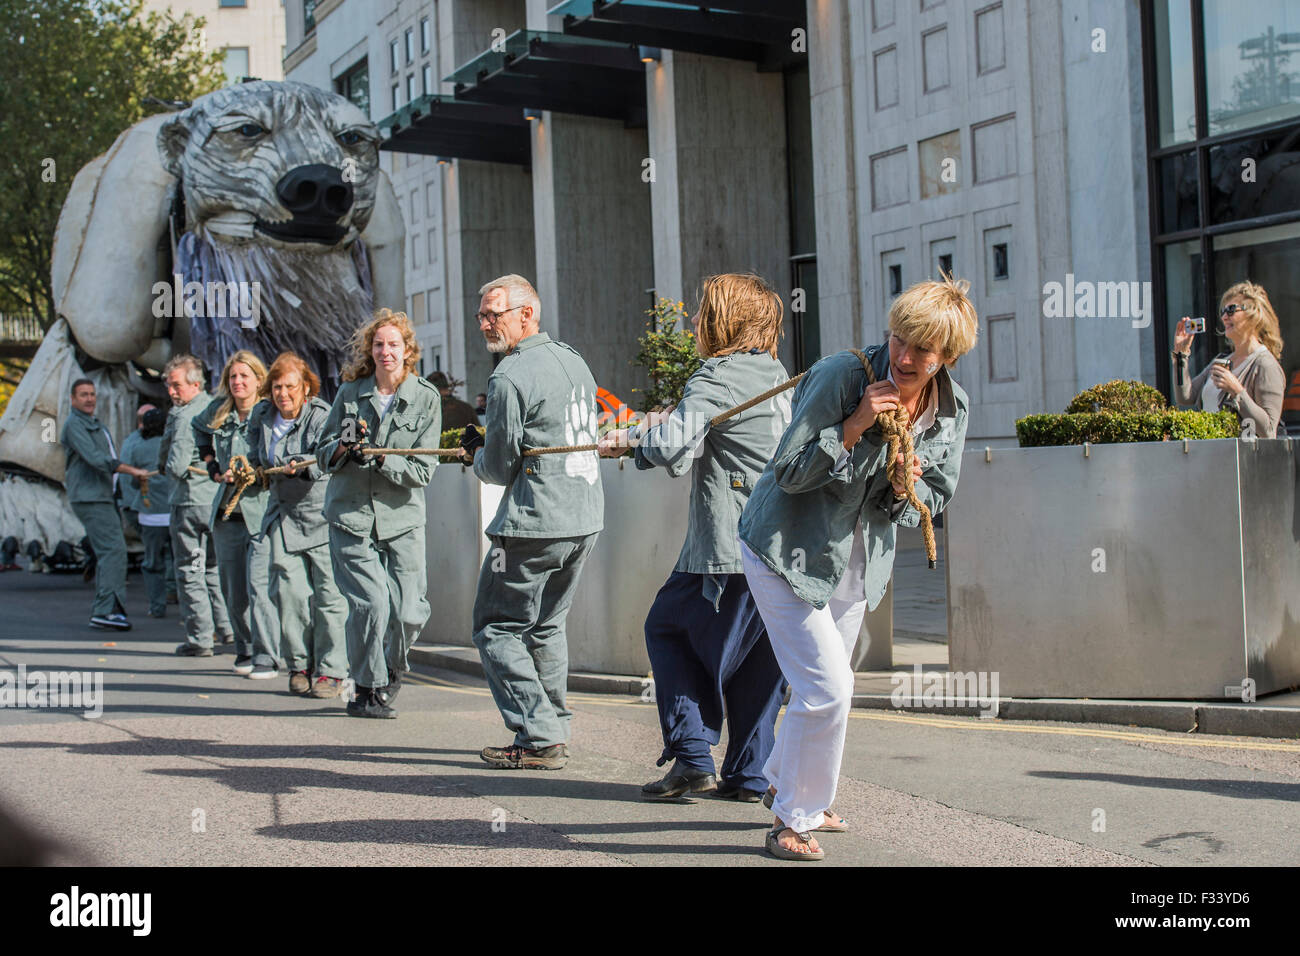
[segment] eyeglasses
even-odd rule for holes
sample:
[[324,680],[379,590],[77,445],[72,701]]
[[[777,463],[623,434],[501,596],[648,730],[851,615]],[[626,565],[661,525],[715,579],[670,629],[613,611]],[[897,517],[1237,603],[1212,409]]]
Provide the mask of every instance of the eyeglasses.
[[494,311],[490,311],[486,312],[482,311],[475,313],[475,320],[480,323],[487,321],[494,325],[500,321],[501,317],[511,311],[525,307],[521,305],[498,312]]
[[1244,312],[1248,311],[1244,306],[1234,303],[1225,307],[1220,311],[1219,315],[1223,317],[1231,315],[1235,312]]

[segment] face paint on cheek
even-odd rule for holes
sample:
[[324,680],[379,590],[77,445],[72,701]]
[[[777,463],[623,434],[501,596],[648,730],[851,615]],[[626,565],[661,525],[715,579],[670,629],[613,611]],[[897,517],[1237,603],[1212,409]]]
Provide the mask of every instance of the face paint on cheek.
[[926,374],[931,375],[935,373],[939,367],[937,363],[930,363],[926,365]]

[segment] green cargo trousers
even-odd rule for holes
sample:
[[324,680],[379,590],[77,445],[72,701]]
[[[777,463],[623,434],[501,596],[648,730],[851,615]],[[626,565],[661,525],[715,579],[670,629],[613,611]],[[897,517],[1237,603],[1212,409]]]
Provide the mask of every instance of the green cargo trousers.
[[335,583],[330,549],[327,543],[296,552],[289,551],[285,544],[282,524],[278,521],[266,533],[272,545],[272,594],[280,614],[281,652],[289,672],[305,671],[312,675],[343,679],[348,676],[346,629],[348,606]]
[[333,525],[329,526],[331,555],[336,583],[348,607],[346,627],[347,657],[352,676],[358,687],[381,687],[387,685],[389,671],[408,670],[407,655],[427,621],[431,610],[425,598],[427,587],[425,544],[425,531],[423,525],[383,541],[373,533],[364,539]]
[[242,517],[235,511],[230,519],[220,519],[214,524],[213,532],[222,592],[233,629],[237,656],[250,656],[255,667],[280,667],[280,616],[271,600],[271,543],[261,534],[251,535]]
[[174,575],[169,545],[169,529],[164,526],[149,526],[139,525],[139,530],[145,549],[144,557],[141,566],[149,603],[149,611],[153,616],[160,617],[165,613],[167,585]]
[[583,565],[599,533],[569,538],[531,538],[491,536],[492,545],[481,568],[473,614],[473,642],[478,649],[490,690],[507,727],[515,732],[514,744],[534,750],[568,741],[571,713],[566,704],[568,657],[565,623]]
[[213,537],[208,525],[209,505],[177,505],[172,507],[169,526],[176,570],[179,605],[188,643],[207,648],[212,648],[214,636],[223,639],[232,634],[231,624],[221,590]]
[[83,526],[96,558],[95,579],[95,594],[91,616],[104,615],[125,611],[127,560],[127,550],[120,516],[116,506],[109,502],[70,502],[72,510]]

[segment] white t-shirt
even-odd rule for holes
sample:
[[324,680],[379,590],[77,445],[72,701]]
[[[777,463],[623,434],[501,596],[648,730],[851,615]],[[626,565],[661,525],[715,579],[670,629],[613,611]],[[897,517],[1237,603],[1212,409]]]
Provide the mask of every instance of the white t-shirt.
[[271,428],[272,434],[268,457],[270,461],[275,461],[276,450],[280,442],[291,429],[297,419],[284,419],[281,414],[277,411],[274,417]]
[[375,398],[379,408],[379,417],[382,419],[387,412],[395,397],[395,392],[387,395],[380,392],[376,389]]

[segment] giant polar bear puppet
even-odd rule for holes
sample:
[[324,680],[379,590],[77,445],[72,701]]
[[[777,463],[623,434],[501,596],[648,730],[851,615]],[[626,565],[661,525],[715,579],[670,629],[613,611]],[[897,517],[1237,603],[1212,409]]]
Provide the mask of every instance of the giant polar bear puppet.
[[379,304],[399,308],[404,304],[402,219],[392,186],[378,165],[379,130],[355,105],[341,96],[298,83],[255,81],[209,93],[181,112],[148,117],[122,133],[110,149],[78,171],[60,215],[53,245],[52,282],[59,320],[50,330],[0,421],[0,467],[12,474],[0,482],[0,536],[39,541],[48,553],[59,540],[79,540],[83,534],[62,493],[47,483],[14,476],[37,476],[62,484],[65,458],[57,434],[68,414],[70,381],[85,374],[97,382],[99,415],[118,445],[134,425],[139,393],[152,390],[140,371],[159,371],[172,354],[190,350],[205,361],[214,379],[231,352],[247,347],[268,362],[284,349],[299,352],[318,371],[332,396],[348,336]]

